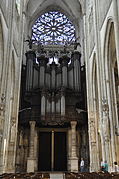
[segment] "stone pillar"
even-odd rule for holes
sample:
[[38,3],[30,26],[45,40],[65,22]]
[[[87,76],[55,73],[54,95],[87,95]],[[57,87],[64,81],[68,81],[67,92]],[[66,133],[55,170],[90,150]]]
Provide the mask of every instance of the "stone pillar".
[[38,171],[38,157],[39,159],[38,152],[38,141],[39,143],[38,135],[38,131],[36,129],[35,131],[34,144],[34,156],[36,160],[35,165],[35,171]]
[[96,133],[96,128],[95,119],[93,118],[93,114],[91,114],[92,116],[90,117],[89,126],[89,141],[90,155],[90,172],[94,172],[99,170],[98,165],[99,167],[98,160],[98,152],[97,148]]
[[30,140],[29,151],[29,156],[27,160],[27,172],[34,172],[35,168],[35,164],[34,149],[34,140],[35,126],[36,122],[34,121],[30,121],[30,138],[29,142]]
[[71,172],[78,172],[78,159],[76,149],[76,129],[77,121],[71,121],[71,142],[72,140],[71,147]]
[[[116,156],[114,155],[115,153],[115,149],[113,150],[114,146],[113,145],[111,150],[110,147],[110,143],[111,145],[110,136],[112,137],[114,137],[110,135],[111,133],[110,129],[109,128],[109,107],[107,103],[107,100],[103,100],[102,103],[102,109],[103,113],[101,114],[103,114],[102,129],[103,138],[104,142],[105,152],[105,160],[107,160],[109,167],[113,167],[111,165],[114,163],[115,159],[114,157],[113,161],[112,162],[111,156],[113,157],[113,155]],[[111,154],[112,150],[114,153],[113,154]],[[113,143],[113,140],[112,141]]]

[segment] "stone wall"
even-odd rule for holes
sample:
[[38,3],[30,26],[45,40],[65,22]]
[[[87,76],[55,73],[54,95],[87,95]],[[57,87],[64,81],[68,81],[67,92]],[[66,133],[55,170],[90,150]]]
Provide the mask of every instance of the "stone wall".
[[0,108],[1,113],[0,114],[0,123],[2,122],[3,128],[2,126],[1,135],[1,143],[0,148],[1,146],[0,161],[0,173],[3,172],[14,172],[15,170],[15,158],[16,148],[17,126],[17,120],[19,104],[19,94],[21,66],[22,57],[23,35],[23,29],[24,31],[23,22],[24,15],[22,12],[23,5],[21,1],[19,12],[18,11],[17,5],[15,0],[11,1],[6,0],[0,2],[0,18],[1,30],[1,34],[3,34],[3,38],[0,39],[2,41],[0,49],[1,48],[3,52],[3,54],[1,58],[2,69],[0,81],[1,85],[0,92],[0,104],[2,108]]

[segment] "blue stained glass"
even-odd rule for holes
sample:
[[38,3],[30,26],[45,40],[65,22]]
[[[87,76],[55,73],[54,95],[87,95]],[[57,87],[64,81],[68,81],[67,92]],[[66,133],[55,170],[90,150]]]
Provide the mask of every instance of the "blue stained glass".
[[37,43],[37,41],[43,44],[44,45],[52,44],[57,45],[55,44],[65,45],[63,44],[67,43],[71,41],[74,42],[75,40],[75,28],[72,23],[65,15],[59,12],[55,11],[50,11],[52,12],[48,12],[42,15],[37,19],[35,23],[32,27],[32,40]]

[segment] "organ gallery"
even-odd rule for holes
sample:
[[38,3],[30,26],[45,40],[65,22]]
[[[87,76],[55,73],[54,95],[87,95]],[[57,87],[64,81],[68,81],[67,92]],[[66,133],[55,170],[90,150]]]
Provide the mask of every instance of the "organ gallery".
[[[30,168],[29,164],[32,159],[34,170],[47,171],[78,171],[79,163],[81,156],[86,157],[86,161],[88,165],[89,160],[88,147],[87,118],[86,107],[86,97],[85,92],[86,88],[85,83],[85,66],[81,66],[81,54],[79,51],[75,50],[73,45],[66,47],[63,45],[46,45],[42,46],[42,48],[35,44],[33,44],[33,48],[26,52],[26,65],[23,66],[22,86],[21,95],[22,97],[21,108],[26,110],[20,112],[19,121],[19,125],[18,156],[21,152],[22,147],[25,147],[24,161],[19,160],[17,166],[22,167],[24,162],[24,168],[21,170],[25,170],[27,165],[27,170],[31,169]],[[22,144],[20,143],[22,139]],[[29,157],[27,158],[28,153]]]

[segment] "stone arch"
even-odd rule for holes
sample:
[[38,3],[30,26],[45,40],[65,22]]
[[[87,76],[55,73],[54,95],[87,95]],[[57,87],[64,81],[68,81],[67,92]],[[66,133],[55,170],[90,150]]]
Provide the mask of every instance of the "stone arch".
[[[63,0],[59,1],[58,0],[54,0],[50,1],[51,0],[43,1],[34,0],[34,2],[33,2],[30,0],[29,0],[26,5],[26,14],[27,20],[26,18],[27,25],[25,31],[26,40],[29,37],[27,36],[31,37],[32,31],[32,27],[34,23],[38,18],[39,17],[43,14],[49,11],[54,10],[59,11],[62,13],[71,21],[75,28],[75,32],[77,40],[77,41],[80,39],[81,48],[79,45],[77,49],[82,53],[81,63],[84,64],[84,60],[83,60],[84,55],[83,35],[84,31],[83,20],[83,12],[82,8],[84,7],[82,0],[81,2],[77,0],[74,4],[71,0],[67,1],[69,2]],[[26,46],[23,48],[27,49],[27,46]],[[73,5],[73,9],[72,7]],[[25,59],[24,60],[25,62]]]
[[[109,129],[111,141],[111,157],[110,162],[113,163],[115,162],[113,161],[117,161],[119,162],[118,147],[118,142],[116,134],[119,132],[118,130],[119,124],[118,115],[117,102],[118,104],[117,96],[117,92],[116,90],[118,87],[116,74],[118,75],[117,61],[116,48],[115,38],[114,21],[111,19],[109,19],[107,23],[106,33],[105,38],[104,51],[104,55],[105,59],[104,63],[105,75],[104,73],[105,83],[105,89],[106,93],[107,103],[109,106],[108,119],[109,117]],[[117,127],[117,128],[115,127],[116,125]]]
[[95,131],[96,144],[97,150],[98,152],[96,158],[97,156],[97,167],[99,170],[100,164],[100,162],[102,158],[102,148],[101,137],[99,122],[99,101],[98,86],[97,68],[96,53],[94,52],[93,56],[92,71],[91,76],[92,80],[91,78],[92,88],[92,99],[93,111],[94,115]]
[[47,7],[48,8],[42,10],[41,12],[40,10],[40,14],[39,12],[35,17],[34,15],[34,19],[30,22],[29,27],[30,27],[29,30],[28,34],[31,35],[31,32],[32,26],[37,19],[39,17],[41,17],[39,16],[47,12],[52,11],[54,10],[59,11],[63,14],[67,16],[66,17],[70,18],[69,19],[73,24],[77,32],[78,30],[78,24],[76,22],[68,12],[64,11],[61,7],[57,6],[52,6],[54,7],[51,6]]
[[[78,21],[77,19],[82,16],[82,12],[81,5],[79,1],[75,2],[77,3],[75,8],[78,8],[79,6],[79,11],[76,12],[78,14],[76,15],[75,13],[74,15],[75,11],[72,10],[70,6],[69,8],[69,4],[73,3],[71,2],[70,1],[67,5],[67,3],[63,1],[62,0],[60,4],[59,1],[49,1],[49,3],[44,1],[44,2],[38,4],[37,8],[34,7],[34,10],[31,6],[31,1],[29,1],[27,5],[27,9],[31,9],[29,10],[32,11],[31,8],[35,11],[34,12],[30,17],[28,20],[28,35],[31,35],[31,30],[32,26],[37,18],[41,15],[49,11],[53,11],[54,10],[59,11],[68,17],[69,19],[74,25],[77,31],[78,31],[79,27]],[[62,5],[61,3],[63,3],[63,7]],[[78,37],[78,32],[77,35]]]
[[[86,7],[85,8],[86,5],[84,1],[82,0],[76,0],[80,3],[81,7],[82,14],[84,14],[85,13]],[[26,0],[24,4],[24,5],[27,10],[28,4],[29,4],[31,0]]]

